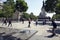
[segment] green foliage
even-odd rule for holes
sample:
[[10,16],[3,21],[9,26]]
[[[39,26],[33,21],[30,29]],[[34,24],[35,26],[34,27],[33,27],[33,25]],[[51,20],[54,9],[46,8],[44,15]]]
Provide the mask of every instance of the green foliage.
[[39,17],[36,16],[32,13],[31,12],[30,17],[33,19],[31,20],[35,20]]
[[37,18],[37,16],[33,15],[32,18],[32,20],[36,20]]
[[34,17],[32,16],[34,16],[32,12],[31,11],[30,18],[33,19]]
[[2,11],[0,8],[0,13],[1,15]]
[[57,1],[58,0],[46,0],[45,5],[45,10],[48,12],[54,12],[55,10],[56,5]]
[[46,0],[45,5],[46,3],[45,8],[46,12],[50,12],[48,11],[54,12],[57,14],[53,16],[53,19],[60,19],[60,0]]
[[4,1],[3,10],[4,17],[12,17],[12,16],[14,12],[15,7],[14,6],[14,1],[12,0],[7,0],[5,3]]
[[30,16],[29,14],[24,12],[23,15],[24,18],[28,20]]
[[32,20],[36,20],[38,18],[34,15],[32,14],[34,13],[29,14],[24,12],[23,15],[24,18],[28,20],[30,17]]
[[32,20],[36,20],[37,18],[31,11],[30,17]]
[[60,14],[57,14],[53,16],[53,19],[60,19]]
[[51,11],[52,12],[56,12],[56,14],[59,14],[60,12],[60,0],[46,0],[45,5],[46,3],[45,8],[45,9],[47,12]]
[[60,0],[58,0],[56,6],[56,14],[60,14]]
[[16,9],[21,12],[23,12],[27,11],[28,7],[26,2],[23,0],[17,0],[16,3]]
[[3,12],[1,8],[0,11],[0,17],[3,17]]

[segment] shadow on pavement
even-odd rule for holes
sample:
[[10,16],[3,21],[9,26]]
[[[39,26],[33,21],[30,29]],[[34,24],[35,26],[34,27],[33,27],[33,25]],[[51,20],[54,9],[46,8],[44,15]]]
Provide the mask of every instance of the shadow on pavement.
[[[60,28],[57,28],[55,31],[56,34],[60,34]],[[46,31],[52,33],[52,30],[48,30]]]
[[[53,34],[46,36],[45,37],[51,38],[55,36],[56,37],[58,37],[58,35],[51,35]],[[56,34],[60,34],[60,28],[57,28],[55,31]],[[52,30],[47,30],[47,32],[52,33]]]
[[14,37],[10,34],[4,35],[2,35],[6,33],[0,33],[1,35],[0,36],[0,40],[22,40],[19,38]]
[[46,36],[45,37],[49,38],[58,37],[58,35],[51,35],[53,34]]

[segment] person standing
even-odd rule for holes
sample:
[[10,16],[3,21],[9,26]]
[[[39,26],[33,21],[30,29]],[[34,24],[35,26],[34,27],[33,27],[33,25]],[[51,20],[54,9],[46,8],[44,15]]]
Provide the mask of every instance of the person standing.
[[56,35],[55,30],[57,27],[57,25],[53,19],[52,22],[52,27],[53,25],[52,32],[52,36],[55,36]]
[[7,25],[7,18],[5,18],[3,19],[3,23],[2,26],[3,24]]
[[43,25],[45,25],[46,24],[46,20],[44,19],[43,21]]
[[28,28],[30,28],[31,21],[30,17],[28,21],[29,25],[28,23]]
[[22,24],[24,24],[24,18],[22,18]]
[[36,27],[38,23],[37,24],[38,18],[36,21]]

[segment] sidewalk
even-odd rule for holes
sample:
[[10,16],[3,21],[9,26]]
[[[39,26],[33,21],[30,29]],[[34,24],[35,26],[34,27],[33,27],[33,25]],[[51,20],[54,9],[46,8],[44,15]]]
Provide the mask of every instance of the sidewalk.
[[0,27],[5,27],[9,28],[18,29],[25,29],[34,30],[38,31],[35,35],[30,38],[29,40],[60,40],[60,34],[56,34],[59,36],[55,36],[51,38],[46,37],[52,34],[46,30],[48,30],[53,26],[45,25],[38,25],[36,26],[33,21],[31,24],[31,28],[28,28],[28,22],[26,20],[24,24],[22,24],[21,22],[16,22],[11,24],[14,25],[12,27],[2,26],[1,25],[3,24],[1,23],[0,22]]

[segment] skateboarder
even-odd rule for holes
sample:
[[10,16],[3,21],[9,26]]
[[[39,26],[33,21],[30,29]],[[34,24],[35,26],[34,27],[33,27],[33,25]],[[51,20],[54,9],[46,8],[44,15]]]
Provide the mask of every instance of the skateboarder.
[[55,36],[56,35],[55,30],[57,27],[57,25],[53,19],[52,22],[52,26],[53,24],[52,32],[52,36]]

